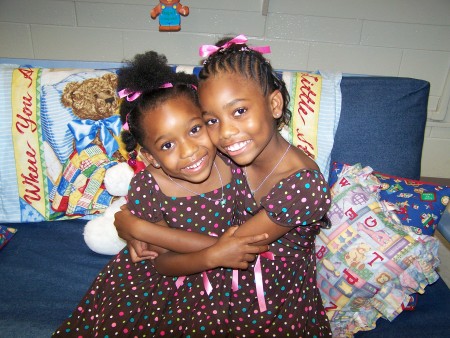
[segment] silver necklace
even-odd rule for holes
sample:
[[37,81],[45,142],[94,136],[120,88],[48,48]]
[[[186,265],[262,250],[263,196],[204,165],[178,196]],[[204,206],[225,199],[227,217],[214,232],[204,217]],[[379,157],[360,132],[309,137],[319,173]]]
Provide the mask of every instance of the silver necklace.
[[252,195],[253,195],[260,189],[265,182],[273,173],[280,164],[286,155],[291,146],[291,144],[288,144],[288,146],[286,149],[284,153],[277,163],[270,172],[263,180],[260,184],[256,189],[252,190],[250,186],[250,182],[248,180],[247,167],[244,167],[244,172],[247,179],[248,187],[249,185]]
[[218,169],[216,163],[214,162],[213,164],[219,176],[219,178],[221,186],[221,198],[219,199],[214,199],[207,197],[204,196],[204,193],[199,193],[192,190],[184,186],[173,180],[171,176],[169,174],[168,176],[171,181],[176,185],[181,188],[197,196],[199,196],[208,200],[209,201],[219,202],[222,206],[227,202],[224,198],[224,193],[222,177],[219,170]]

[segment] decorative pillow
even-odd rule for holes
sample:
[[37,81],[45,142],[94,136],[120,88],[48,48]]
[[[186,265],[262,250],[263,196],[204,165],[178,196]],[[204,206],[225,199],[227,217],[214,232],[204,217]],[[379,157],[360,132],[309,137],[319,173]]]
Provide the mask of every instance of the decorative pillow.
[[340,84],[342,79],[342,73],[319,72],[315,73],[299,72],[291,72],[283,71],[281,75],[286,84],[291,99],[289,107],[292,113],[291,123],[283,128],[281,133],[290,143],[303,150],[312,158],[315,160],[324,176],[328,178],[331,158],[331,153],[334,143],[335,135],[340,118],[342,97]]
[[0,225],[0,250],[5,246],[14,235],[16,233],[17,229],[9,227],[3,226],[5,225]]
[[[120,161],[124,161],[127,155],[120,143],[120,136],[121,123],[118,115],[119,99],[116,92],[117,80],[116,70],[31,68],[10,65],[0,67],[0,139],[2,143],[0,169],[2,173],[0,191],[2,198],[0,205],[0,221],[17,222],[36,222],[48,220],[81,217],[103,212],[113,199],[104,188],[103,179],[106,168]],[[79,171],[84,174],[75,177]],[[67,182],[74,183],[69,186]]]
[[[379,193],[381,199],[393,204],[395,208],[394,210],[403,225],[408,226],[415,232],[420,235],[433,235],[449,201],[450,191],[450,187],[442,186],[436,184],[403,178],[380,173],[375,171],[374,174],[380,182],[380,189]],[[336,181],[337,177],[346,165],[345,164],[334,162],[329,184],[331,185]]]
[[389,209],[390,205],[379,199],[378,194],[379,183],[369,167],[347,166],[340,174],[331,189],[332,203],[328,216],[332,225],[330,229],[323,229],[316,239],[317,279],[327,313],[331,321],[333,334],[337,336],[347,336],[362,330],[369,330],[375,327],[376,321],[380,316],[392,321],[409,302],[413,293],[423,293],[426,286],[436,281],[439,277],[435,270],[439,262],[437,257],[438,241],[433,237],[428,236],[420,240],[413,231],[406,232],[393,213]]

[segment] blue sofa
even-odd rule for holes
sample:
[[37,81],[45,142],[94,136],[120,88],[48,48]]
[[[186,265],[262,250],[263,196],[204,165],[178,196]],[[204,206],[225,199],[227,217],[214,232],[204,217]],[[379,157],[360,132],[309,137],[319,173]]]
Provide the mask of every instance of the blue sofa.
[[[5,224],[19,229],[11,240],[0,252],[0,337],[49,337],[53,331],[73,310],[101,268],[106,264],[111,257],[94,253],[86,245],[83,238],[83,230],[86,220],[77,220]],[[344,76],[341,82],[342,100],[342,110],[332,153],[332,161],[369,165],[376,170],[388,174],[416,179],[420,179],[420,166],[425,127],[429,85],[426,81],[407,78],[355,76]],[[427,287],[424,294],[420,296],[415,311],[404,311],[392,322],[381,319],[377,322],[377,329],[358,333],[356,337],[450,337],[450,289],[440,278],[436,283]],[[32,61],[36,66],[56,67],[60,66],[83,67],[114,67],[119,65],[75,62]]]

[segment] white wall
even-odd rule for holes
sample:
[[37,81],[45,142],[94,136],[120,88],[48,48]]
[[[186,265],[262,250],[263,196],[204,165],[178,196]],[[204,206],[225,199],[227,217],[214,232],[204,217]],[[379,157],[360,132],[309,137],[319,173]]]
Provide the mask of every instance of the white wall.
[[150,20],[149,12],[159,1],[141,0],[0,0],[0,57],[100,61],[120,61],[131,58],[137,53],[152,49],[167,55],[170,63],[183,64],[199,64],[198,47],[205,43],[214,43],[221,35],[242,33],[248,36],[252,43],[272,45],[270,58],[275,68],[297,70],[334,70],[349,73],[414,77],[430,81],[429,120],[427,127],[422,166],[422,176],[450,178],[450,113],[449,109],[450,81],[450,0],[270,0],[185,0],[180,2],[190,7],[191,15],[182,19],[182,31],[174,33],[158,33],[158,20]]

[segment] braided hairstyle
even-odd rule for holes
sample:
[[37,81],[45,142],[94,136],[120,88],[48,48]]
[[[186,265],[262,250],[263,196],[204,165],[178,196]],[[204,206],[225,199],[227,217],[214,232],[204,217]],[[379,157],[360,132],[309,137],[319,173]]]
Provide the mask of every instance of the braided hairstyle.
[[173,98],[184,96],[199,106],[197,91],[198,80],[196,76],[181,72],[175,73],[167,62],[167,58],[163,55],[153,51],[149,51],[142,54],[137,54],[133,60],[127,62],[128,65],[118,71],[118,91],[125,89],[129,92],[135,93],[139,93],[138,97],[134,99],[123,98],[120,107],[120,117],[123,124],[128,123],[128,130],[122,130],[121,137],[128,152],[133,152],[139,144],[143,148],[146,132],[142,122],[145,114],[149,112],[165,102]]
[[[199,79],[200,83],[206,80],[211,76],[217,75],[222,72],[231,73],[235,73],[254,81],[261,89],[265,96],[271,93],[275,90],[279,90],[283,98],[282,114],[277,120],[277,127],[279,130],[285,125],[289,124],[292,114],[289,108],[290,97],[284,81],[279,77],[265,57],[260,52],[253,50],[244,43],[240,44],[232,44],[225,48],[220,48],[203,61],[203,67],[199,74]],[[231,38],[225,38],[218,41],[216,45],[218,48],[231,40]]]

